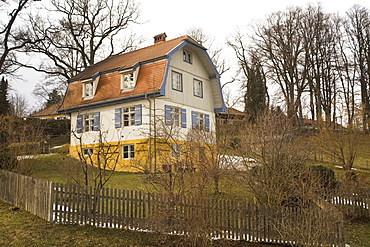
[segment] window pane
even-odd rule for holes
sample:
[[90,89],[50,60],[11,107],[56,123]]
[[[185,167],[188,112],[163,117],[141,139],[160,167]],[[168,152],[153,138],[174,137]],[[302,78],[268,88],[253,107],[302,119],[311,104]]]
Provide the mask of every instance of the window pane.
[[203,97],[203,94],[202,81],[195,79],[194,78],[193,84],[194,96],[201,97]]
[[172,71],[172,88],[179,91],[182,91],[182,74],[178,73],[174,71]]
[[123,120],[123,125],[126,126],[130,126],[135,125],[135,107],[125,107],[124,109],[123,107],[123,112],[122,116]]

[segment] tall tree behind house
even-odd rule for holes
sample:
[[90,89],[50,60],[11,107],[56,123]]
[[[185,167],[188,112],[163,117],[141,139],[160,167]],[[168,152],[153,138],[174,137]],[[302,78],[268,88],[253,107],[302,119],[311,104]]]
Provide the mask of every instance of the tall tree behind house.
[[10,103],[8,97],[8,81],[3,77],[2,77],[0,85],[0,115],[8,115],[10,112]]

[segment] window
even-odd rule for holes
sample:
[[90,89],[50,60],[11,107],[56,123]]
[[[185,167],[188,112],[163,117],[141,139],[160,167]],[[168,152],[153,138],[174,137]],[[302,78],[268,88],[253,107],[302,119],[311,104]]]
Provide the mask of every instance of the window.
[[132,70],[131,72],[127,72],[122,74],[121,77],[121,90],[124,91],[133,90],[135,87],[136,82],[135,84],[134,72]]
[[122,158],[125,159],[133,159],[134,157],[134,145],[132,144],[128,144],[130,145],[123,145],[122,150]]
[[180,122],[180,108],[166,105],[165,107],[166,123],[168,125],[179,126]]
[[182,151],[181,153],[182,145],[180,144],[173,144],[171,145],[172,149],[172,158],[177,159],[181,159],[181,157]]
[[204,127],[204,114],[200,113],[197,112],[196,115],[196,129],[203,129]]
[[86,98],[86,97],[89,98],[94,96],[94,82],[92,81],[88,82],[83,83],[83,97]]
[[126,126],[141,125],[142,123],[142,106],[143,105],[139,104],[138,105],[125,107],[121,108],[116,108],[115,111],[115,128],[121,128],[122,126]]
[[92,131],[94,127],[94,118],[93,114],[88,114],[84,115],[84,130],[85,132]]
[[84,156],[89,156],[93,154],[93,148],[84,148],[82,149],[83,155]]
[[192,53],[186,50],[183,50],[183,61],[187,62],[188,63],[192,64]]
[[96,131],[100,129],[100,112],[94,112],[96,113],[92,113],[83,115],[78,115],[77,118],[76,129],[78,134],[79,133],[92,131]]
[[203,90],[202,81],[195,79],[193,81],[193,88],[194,96],[201,97],[203,97]]
[[182,74],[178,73],[179,72],[172,71],[171,78],[172,76],[172,89],[179,91],[180,91],[184,90],[181,88],[183,88],[182,83]]
[[210,131],[210,125],[209,114],[205,114],[193,111],[192,112],[192,128],[194,129],[198,129],[208,131]]
[[165,105],[165,124],[167,125],[180,126],[181,124],[181,127],[186,128],[186,109],[183,109],[181,108],[168,105]]
[[124,108],[123,109],[123,125],[126,126],[130,126],[135,125],[135,107],[126,107]]

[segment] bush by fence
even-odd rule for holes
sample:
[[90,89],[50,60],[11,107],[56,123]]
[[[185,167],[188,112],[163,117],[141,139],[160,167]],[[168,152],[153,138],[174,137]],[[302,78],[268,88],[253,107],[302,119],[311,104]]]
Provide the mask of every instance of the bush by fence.
[[[335,246],[344,246],[343,223],[342,214],[334,207],[329,207],[325,209],[319,207],[301,208],[282,207],[267,205],[262,205],[239,201],[187,197],[183,196],[169,196],[139,191],[130,191],[106,188],[96,193],[92,187],[84,187],[76,185],[53,183],[5,171],[0,170],[0,199],[25,209],[51,222],[66,223],[138,230],[155,231],[174,234],[203,234],[208,237],[275,243],[295,243],[310,246],[326,245]],[[369,199],[362,201],[359,205],[367,210],[359,210],[369,216]],[[350,199],[346,200],[335,200],[336,205],[355,207],[356,204],[348,204]]]

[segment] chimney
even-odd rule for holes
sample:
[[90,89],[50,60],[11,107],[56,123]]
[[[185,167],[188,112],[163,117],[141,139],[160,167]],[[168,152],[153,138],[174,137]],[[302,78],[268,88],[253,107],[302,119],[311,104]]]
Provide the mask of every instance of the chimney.
[[154,44],[158,44],[159,43],[164,42],[166,41],[166,37],[167,37],[166,33],[163,33],[159,34],[155,36],[154,37]]

